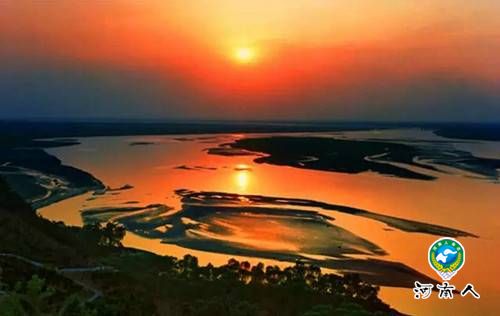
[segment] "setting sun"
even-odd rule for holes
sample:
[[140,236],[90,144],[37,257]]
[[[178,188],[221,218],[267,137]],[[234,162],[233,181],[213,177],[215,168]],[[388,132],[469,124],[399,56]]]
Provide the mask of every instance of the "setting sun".
[[241,63],[248,63],[255,59],[255,52],[253,49],[246,47],[242,47],[237,49],[236,49],[234,53],[234,56],[237,61]]

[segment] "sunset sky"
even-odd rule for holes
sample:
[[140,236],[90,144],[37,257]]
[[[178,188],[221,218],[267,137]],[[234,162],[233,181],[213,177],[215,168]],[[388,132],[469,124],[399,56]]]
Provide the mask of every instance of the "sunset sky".
[[243,119],[400,120],[492,121],[500,119],[500,0],[365,0],[345,1],[323,0],[260,0],[246,1],[224,0],[69,0],[62,1],[36,0],[0,0],[0,117],[63,118],[130,118]]

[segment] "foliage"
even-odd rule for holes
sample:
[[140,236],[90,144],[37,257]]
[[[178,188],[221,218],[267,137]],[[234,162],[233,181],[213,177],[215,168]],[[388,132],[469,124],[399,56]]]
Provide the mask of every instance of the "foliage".
[[122,241],[126,233],[125,226],[112,222],[107,222],[106,224],[96,223],[86,224],[83,228],[82,233],[85,239],[92,243],[96,245],[114,247],[122,247]]
[[369,316],[374,314],[371,313],[362,307],[362,306],[355,303],[342,303],[339,307],[335,308],[331,305],[316,305],[310,310],[303,314],[302,316],[329,316],[333,315],[352,316]]
[[[312,315],[330,315],[334,314],[345,315],[364,315],[368,312],[380,311],[387,313],[392,310],[377,298],[379,288],[361,280],[356,274],[341,276],[330,274],[323,274],[319,267],[302,262],[298,262],[293,266],[283,269],[277,266],[266,266],[260,263],[256,265],[231,259],[227,264],[217,267],[212,265],[200,266],[196,257],[187,255],[180,259],[169,257],[161,257],[146,253],[127,252],[104,259],[105,263],[116,267],[120,272],[114,274],[98,273],[94,274],[94,281],[104,286],[103,291],[108,302],[106,306],[112,305],[113,312],[106,315],[122,315],[141,305],[136,315],[150,315],[151,310],[156,311],[157,315],[300,315],[308,312]],[[145,299],[137,301],[137,297],[152,297],[152,302]]]
[[97,315],[94,310],[88,308],[82,300],[77,295],[71,295],[66,298],[62,304],[58,304],[52,299],[56,291],[54,288],[46,286],[46,280],[34,275],[28,282],[24,283],[18,282],[13,290],[5,293],[0,300],[0,309],[3,316],[22,316],[26,315],[41,316],[49,315],[68,316],[76,315],[89,316]]
[[319,267],[299,261],[293,266],[281,269],[277,266],[270,266],[266,267],[261,263],[253,266],[248,262],[239,262],[234,259],[230,259],[228,263],[220,267],[214,267],[210,265],[203,267],[198,266],[197,258],[186,254],[183,259],[174,262],[172,269],[176,270],[179,278],[192,279],[237,281],[244,284],[257,285],[262,285],[274,287],[285,287],[311,291],[327,295],[338,296],[368,302],[380,303],[380,301],[377,296],[379,289],[378,287],[367,283],[361,280],[358,274],[348,274],[342,277],[334,274],[323,274]]
[[330,305],[316,305],[310,310],[303,314],[302,316],[327,316],[334,315],[334,308]]

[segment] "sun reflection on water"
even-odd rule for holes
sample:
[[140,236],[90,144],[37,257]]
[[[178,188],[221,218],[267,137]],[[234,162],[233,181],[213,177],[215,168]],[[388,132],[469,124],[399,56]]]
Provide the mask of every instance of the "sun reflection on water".
[[240,193],[241,192],[247,191],[248,187],[250,183],[251,173],[250,169],[247,165],[243,164],[238,164],[235,168],[234,180],[236,187]]

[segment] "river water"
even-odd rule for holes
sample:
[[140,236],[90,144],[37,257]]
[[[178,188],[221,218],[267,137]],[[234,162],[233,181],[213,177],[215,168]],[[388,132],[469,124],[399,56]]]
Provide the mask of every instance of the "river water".
[[[208,154],[207,149],[242,138],[263,135],[183,135],[178,136],[82,137],[80,145],[48,149],[49,153],[61,159],[63,163],[89,172],[113,189],[129,184],[134,188],[114,191],[96,197],[90,193],[61,201],[39,210],[41,215],[52,220],[61,220],[70,225],[82,225],[82,210],[110,207],[145,206],[151,204],[165,204],[175,213],[182,208],[181,199],[175,190],[206,191],[306,199],[359,208],[382,214],[455,228],[475,234],[480,238],[467,237],[459,239],[466,250],[466,264],[450,283],[461,289],[470,282],[482,296],[478,302],[471,297],[456,297],[451,301],[439,300],[436,293],[427,301],[414,300],[412,288],[382,287],[380,295],[383,300],[403,313],[432,315],[453,314],[497,314],[500,309],[500,286],[496,272],[500,246],[500,185],[490,180],[473,177],[463,171],[453,170],[448,173],[434,173],[438,178],[432,181],[413,180],[386,176],[371,172],[349,174],[254,163],[255,156],[225,156]],[[427,249],[439,236],[421,233],[404,232],[372,219],[341,213],[327,214],[335,218],[335,225],[382,248],[387,255],[352,255],[402,263],[434,279],[439,279],[427,262]],[[228,239],[245,250],[251,249],[304,252],[301,236],[313,238],[315,234],[311,229],[278,219],[246,216],[216,218],[218,224],[234,232]],[[189,253],[197,256],[201,263],[224,264],[230,257],[269,264],[278,263],[271,258],[241,256],[201,247],[193,249],[175,243],[163,243],[157,238],[149,238],[129,232],[124,239],[124,245],[179,257]],[[354,139],[449,141],[426,131],[412,129],[314,134],[309,135]],[[460,141],[449,143],[457,149],[469,151],[478,157],[500,158],[500,142]],[[313,252],[302,255],[318,258]],[[316,242],[328,243],[322,236]],[[278,262],[282,267],[289,263]]]

